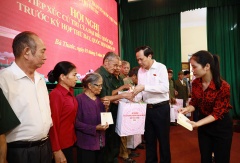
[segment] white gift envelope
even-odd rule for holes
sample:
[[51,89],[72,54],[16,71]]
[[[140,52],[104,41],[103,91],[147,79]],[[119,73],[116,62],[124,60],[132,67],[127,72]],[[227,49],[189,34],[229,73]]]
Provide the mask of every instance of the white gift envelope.
[[114,124],[113,122],[112,113],[110,112],[101,112],[101,125],[106,125],[107,122],[109,124],[107,125]]
[[192,125],[186,121],[189,120],[188,118],[181,113],[178,113],[177,123],[189,130],[192,131],[193,129]]

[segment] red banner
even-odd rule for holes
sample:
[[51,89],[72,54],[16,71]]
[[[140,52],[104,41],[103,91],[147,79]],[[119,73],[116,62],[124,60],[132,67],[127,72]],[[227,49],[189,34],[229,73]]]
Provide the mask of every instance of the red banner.
[[83,75],[91,69],[94,70],[102,65],[102,61],[105,53],[111,51],[118,53],[118,32],[117,9],[117,4],[115,0],[71,0],[67,1],[51,0],[2,0],[0,3],[1,8],[0,13],[0,69],[9,66],[14,60],[14,56],[12,52],[11,46],[13,38],[20,32],[29,30],[34,32],[40,36],[46,45],[47,51],[46,50],[47,60],[43,66],[37,71],[46,76],[49,71],[52,70],[56,63],[64,60],[72,62],[77,66],[79,74]]

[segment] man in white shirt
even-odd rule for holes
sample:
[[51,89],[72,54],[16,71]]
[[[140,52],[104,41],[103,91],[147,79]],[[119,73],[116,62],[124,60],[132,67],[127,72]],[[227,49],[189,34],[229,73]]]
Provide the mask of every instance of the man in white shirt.
[[153,58],[153,53],[152,49],[148,46],[142,46],[135,49],[136,57],[138,62],[141,67],[138,72],[138,85],[134,88],[133,94],[138,96],[136,98],[142,97],[143,101],[147,103],[147,108],[145,126],[145,134],[144,134],[146,142],[146,163],[155,163],[159,162],[157,154],[157,139],[159,143],[160,159],[161,163],[171,163],[170,144],[169,136],[170,126],[170,117],[169,94],[169,86],[168,75],[167,71],[166,66],[160,63],[156,62]]
[[6,134],[7,148],[7,159],[8,163],[51,163],[52,153],[50,144],[48,138],[48,133],[52,123],[49,101],[48,93],[44,79],[35,71],[43,65],[46,59],[46,55],[45,54],[46,48],[42,40],[33,32],[26,31],[19,34],[14,38],[12,45],[15,61],[10,67],[3,69],[0,73],[0,87],[2,90],[4,95],[15,113],[21,124]]

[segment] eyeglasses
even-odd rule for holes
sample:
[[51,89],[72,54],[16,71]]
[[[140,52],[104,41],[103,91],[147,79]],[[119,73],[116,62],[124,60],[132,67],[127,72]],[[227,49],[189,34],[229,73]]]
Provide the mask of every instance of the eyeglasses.
[[96,83],[92,84],[98,87],[102,87],[102,84],[94,84]]

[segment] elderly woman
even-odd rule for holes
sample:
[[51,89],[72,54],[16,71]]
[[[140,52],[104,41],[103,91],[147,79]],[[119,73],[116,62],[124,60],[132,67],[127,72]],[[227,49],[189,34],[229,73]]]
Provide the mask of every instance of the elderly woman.
[[103,81],[101,75],[97,73],[91,73],[86,75],[82,81],[82,84],[84,88],[84,92],[76,97],[78,102],[78,108],[75,127],[76,127],[77,140],[78,154],[78,162],[85,163],[99,163],[103,162],[103,149],[105,145],[105,130],[109,127],[108,124],[104,125],[101,125],[101,121],[100,114],[101,112],[105,112],[105,107],[101,100],[97,95],[101,92],[102,86]]

